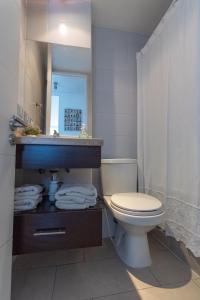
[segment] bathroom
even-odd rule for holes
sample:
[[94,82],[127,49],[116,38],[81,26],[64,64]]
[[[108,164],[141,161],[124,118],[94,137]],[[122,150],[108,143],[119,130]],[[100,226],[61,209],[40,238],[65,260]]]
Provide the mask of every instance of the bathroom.
[[199,180],[200,176],[199,161],[199,94],[200,0],[5,0],[0,0],[0,97],[2,106],[0,117],[0,300],[169,300],[173,299],[200,300],[200,265]]

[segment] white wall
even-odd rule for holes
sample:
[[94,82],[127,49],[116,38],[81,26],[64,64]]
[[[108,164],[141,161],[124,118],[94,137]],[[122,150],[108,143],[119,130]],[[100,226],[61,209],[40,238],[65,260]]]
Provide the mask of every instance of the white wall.
[[145,44],[147,37],[140,35],[126,32],[100,28],[94,28],[93,37],[94,50],[93,53],[94,75],[94,79],[93,118],[93,137],[104,138],[104,144],[102,154],[103,158],[137,158],[137,77],[136,54]]
[[18,88],[19,78],[18,74],[19,68],[20,42],[20,24],[22,16],[21,4],[19,0],[1,0],[0,3],[0,79],[0,160],[0,299],[5,300],[10,300],[11,271],[12,255],[13,213],[14,191],[15,163],[15,147],[10,145],[8,140],[9,134],[9,130],[8,123],[11,116],[16,113],[17,108]]

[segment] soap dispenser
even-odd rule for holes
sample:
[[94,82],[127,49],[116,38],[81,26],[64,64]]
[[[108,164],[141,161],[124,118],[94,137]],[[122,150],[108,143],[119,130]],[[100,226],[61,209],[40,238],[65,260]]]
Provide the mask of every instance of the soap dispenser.
[[60,183],[58,176],[58,170],[50,170],[51,176],[51,178],[49,186],[49,193],[48,191],[49,201],[51,202],[55,202],[55,195],[59,187],[59,183]]
[[79,138],[89,138],[89,136],[87,130],[87,125],[83,123],[81,127],[81,129],[80,133]]

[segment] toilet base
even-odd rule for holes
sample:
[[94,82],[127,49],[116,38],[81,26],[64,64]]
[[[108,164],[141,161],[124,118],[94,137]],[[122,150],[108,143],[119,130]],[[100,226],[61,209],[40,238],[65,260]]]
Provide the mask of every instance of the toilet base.
[[127,265],[134,268],[144,268],[150,266],[152,262],[150,254],[148,241],[146,233],[138,235],[130,233],[131,232],[125,232],[120,242],[116,247],[117,252],[122,261]]

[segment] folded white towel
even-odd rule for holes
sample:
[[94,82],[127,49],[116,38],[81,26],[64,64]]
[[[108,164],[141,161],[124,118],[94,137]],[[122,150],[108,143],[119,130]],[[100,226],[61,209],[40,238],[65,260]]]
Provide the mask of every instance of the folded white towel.
[[85,203],[94,203],[95,206],[96,202],[96,197],[94,196],[81,195],[76,193],[70,193],[68,194],[67,194],[63,196],[61,196],[57,194],[55,195],[55,199],[58,200],[69,202],[80,203],[78,204]]
[[64,201],[56,201],[55,204],[56,207],[60,209],[71,210],[85,209],[89,207],[88,205],[84,203],[84,204],[71,203],[67,203]]
[[19,194],[15,194],[14,199],[16,201],[20,200],[24,200],[28,199],[37,200],[42,197],[42,196],[41,192],[40,194],[30,195]]
[[27,197],[22,199],[18,199],[16,200],[15,198],[14,205],[18,206],[16,205],[25,205],[27,203],[32,203],[36,204],[36,205],[42,201],[42,196],[38,196],[40,197],[34,199],[34,198],[31,197],[33,196],[25,196]]
[[18,199],[16,200],[15,198],[14,205],[14,210],[17,211],[21,211],[35,209],[37,206],[42,200],[42,196],[40,194],[40,196],[34,199],[33,198],[32,196],[25,196],[27,197],[22,199]]
[[22,211],[35,209],[40,202],[42,201],[42,197],[38,198],[38,200],[30,199],[29,198],[21,200],[14,201],[14,210],[17,211]]
[[15,188],[15,194],[26,195],[33,195],[40,194],[42,192],[43,188],[42,186],[38,185],[30,185],[26,184],[28,185],[24,185],[20,187]]
[[59,190],[57,191],[56,196],[65,196],[69,194],[72,195],[72,194],[89,196],[93,197],[97,197],[97,191],[95,187],[91,184],[75,184],[71,185],[67,184],[63,184]]
[[96,200],[92,201],[94,202],[90,201],[86,201],[82,202],[72,199],[74,200],[68,199],[70,200],[63,199],[65,200],[57,200],[57,202],[61,203],[67,206],[68,205],[86,205],[87,207],[91,206],[95,206],[96,204]]

